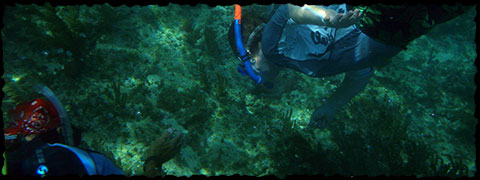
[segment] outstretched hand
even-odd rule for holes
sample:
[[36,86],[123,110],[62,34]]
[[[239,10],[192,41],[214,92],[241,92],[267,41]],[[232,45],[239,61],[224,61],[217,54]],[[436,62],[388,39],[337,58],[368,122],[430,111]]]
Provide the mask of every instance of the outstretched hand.
[[327,106],[323,106],[321,107],[316,109],[311,116],[311,118],[308,127],[314,129],[314,128],[318,128],[323,129],[327,127],[329,123],[333,121],[334,119],[334,117],[335,111],[331,109],[326,107]]
[[158,138],[153,142],[150,148],[147,152],[147,159],[145,162],[144,167],[145,175],[150,177],[154,177],[162,174],[161,168],[163,163],[164,163],[171,159],[179,152],[181,147],[183,143],[183,134],[174,129],[168,129]]
[[356,10],[351,10],[346,13],[329,13],[327,10],[327,14],[324,21],[325,22],[325,26],[336,28],[345,28],[354,24],[358,22],[360,19],[362,15],[358,9],[354,9]]

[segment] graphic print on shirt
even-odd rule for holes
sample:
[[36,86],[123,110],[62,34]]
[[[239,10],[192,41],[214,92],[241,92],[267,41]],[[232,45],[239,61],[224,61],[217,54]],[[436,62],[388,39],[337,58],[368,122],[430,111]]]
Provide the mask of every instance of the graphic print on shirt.
[[[290,18],[286,23],[284,29],[283,27],[282,35],[278,43],[278,53],[295,60],[302,61],[315,59],[316,60],[322,60],[328,58],[329,51],[327,51],[329,47],[336,38],[337,34],[337,29],[328,27],[309,24],[296,24],[294,20]],[[346,12],[346,4],[341,5],[331,5],[326,8],[339,12]],[[349,33],[347,31],[343,32],[343,30],[340,36]],[[353,28],[347,28],[345,29],[353,30]]]

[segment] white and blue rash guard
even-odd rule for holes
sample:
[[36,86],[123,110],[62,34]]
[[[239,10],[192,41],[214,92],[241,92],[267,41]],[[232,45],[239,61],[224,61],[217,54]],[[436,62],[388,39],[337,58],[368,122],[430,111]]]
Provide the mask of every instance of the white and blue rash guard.
[[[348,74],[360,78],[370,76],[373,65],[380,61],[384,61],[396,55],[401,49],[397,47],[386,45],[368,37],[363,33],[354,25],[344,28],[332,28],[308,24],[296,24],[289,14],[288,5],[281,5],[264,28],[261,43],[263,52],[267,60],[281,66],[291,68],[313,77],[321,77],[332,76],[340,73],[349,72]],[[327,7],[341,13],[347,12],[347,8],[345,4],[340,5],[331,5]]]

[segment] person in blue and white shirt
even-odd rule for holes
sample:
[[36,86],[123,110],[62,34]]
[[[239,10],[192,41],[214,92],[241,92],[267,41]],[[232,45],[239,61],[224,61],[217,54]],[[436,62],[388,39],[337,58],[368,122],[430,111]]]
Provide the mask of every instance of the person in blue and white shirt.
[[[427,5],[405,6],[372,5],[361,11],[345,4],[324,6],[316,5],[310,5],[298,6],[289,4],[279,6],[268,22],[260,24],[249,35],[246,47],[252,68],[261,78],[264,87],[271,88],[280,68],[289,68],[303,73],[313,77],[323,77],[332,76],[342,73],[347,73],[342,83],[330,97],[324,102],[318,100],[318,106],[311,116],[309,127],[314,128],[325,128],[333,119],[336,112],[364,89],[373,73],[375,66],[388,64],[389,59],[405,49],[408,42],[429,31],[435,25],[454,18],[467,10],[462,5],[450,6]],[[235,54],[236,48],[231,37],[230,43]]]

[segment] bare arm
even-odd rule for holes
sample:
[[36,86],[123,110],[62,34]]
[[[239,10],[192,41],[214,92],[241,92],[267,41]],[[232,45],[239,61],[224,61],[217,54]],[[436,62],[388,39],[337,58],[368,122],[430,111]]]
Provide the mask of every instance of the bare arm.
[[288,8],[290,17],[297,23],[302,24],[312,24],[321,26],[325,26],[337,28],[345,28],[352,25],[356,23],[360,20],[361,14],[358,9],[348,11],[347,13],[338,13],[334,10],[328,9],[324,6],[315,5],[305,5],[301,7],[296,5],[288,4]]
[[342,83],[331,96],[327,101],[327,106],[329,106],[335,111],[339,109],[349,102],[352,98],[364,90],[372,74],[370,68],[366,68],[368,69],[364,69],[352,72],[347,72],[347,73]]
[[346,104],[355,96],[364,90],[369,80],[372,73],[369,67],[368,69],[364,69],[352,72],[348,72],[345,77],[342,84],[336,90],[328,99],[326,103],[321,106],[321,107],[316,109],[312,115],[310,120],[309,127],[318,128],[325,128],[329,122],[333,120],[335,114],[340,108]]

